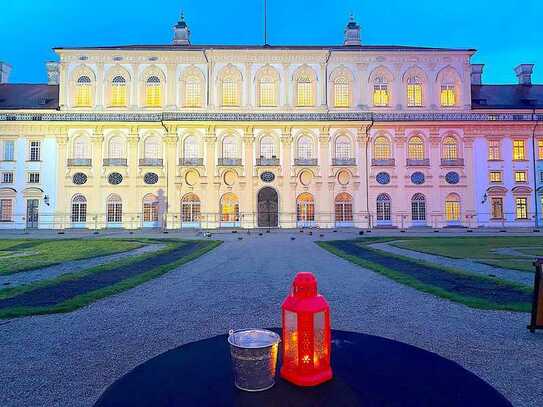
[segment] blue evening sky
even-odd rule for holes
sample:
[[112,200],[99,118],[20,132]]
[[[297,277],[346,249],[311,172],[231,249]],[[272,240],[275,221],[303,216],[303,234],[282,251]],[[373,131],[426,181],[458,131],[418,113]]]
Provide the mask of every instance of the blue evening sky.
[[[516,83],[513,68],[520,63],[535,63],[534,82],[543,84],[543,0],[451,0],[447,1],[421,0],[410,2],[399,0],[366,1],[358,0],[268,0],[269,43],[276,45],[285,44],[341,44],[343,37],[343,30],[351,11],[363,28],[362,43],[376,45],[408,45],[473,48],[479,49],[472,62],[485,63],[484,83]],[[13,65],[12,82],[42,82],[46,80],[44,62],[56,58],[51,48],[58,46],[84,46],[142,44],[167,44],[171,42],[173,24],[178,20],[180,9],[184,10],[192,32],[192,43],[197,44],[261,44],[263,40],[263,0],[159,0],[149,1],[127,0],[1,0],[0,15],[0,59]]]

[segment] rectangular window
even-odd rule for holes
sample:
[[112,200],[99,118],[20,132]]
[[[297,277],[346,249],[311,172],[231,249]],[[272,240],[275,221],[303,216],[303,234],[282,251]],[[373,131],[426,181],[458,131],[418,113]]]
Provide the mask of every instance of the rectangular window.
[[420,84],[408,84],[407,87],[407,95],[408,107],[421,107],[422,105],[422,85]]
[[311,82],[297,82],[297,106],[302,107],[313,106],[312,87],[313,86]]
[[538,140],[538,160],[543,160],[543,140]]
[[1,199],[0,202],[0,222],[11,222],[12,220],[13,213],[12,212],[12,206],[13,204],[11,199]]
[[527,175],[526,171],[516,171],[515,174],[515,182],[520,183],[528,182],[527,181]]
[[492,211],[491,216],[492,214],[492,219],[502,219],[504,218],[503,209],[503,198],[499,197],[494,197],[496,198],[491,198],[491,205]]
[[232,80],[224,80],[222,87],[222,98],[223,106],[239,106],[238,95],[238,87],[236,82]]
[[488,156],[488,160],[501,160],[500,147],[500,141],[496,140],[490,140],[488,145],[489,147]]
[[276,100],[275,83],[271,82],[266,82],[262,81],[260,84],[260,107],[273,107],[277,105]]
[[334,83],[334,103],[335,107],[340,108],[345,108],[349,107],[350,103],[349,101],[350,97],[349,92],[349,83]]
[[6,172],[2,173],[2,183],[8,184],[12,184],[14,181],[14,177],[13,172]]
[[515,197],[516,218],[518,219],[522,219],[523,220],[528,219],[527,201],[527,197],[517,197],[516,199]]
[[377,84],[379,85],[374,85],[373,102],[374,106],[381,107],[386,107],[389,105],[389,101],[388,86],[385,84]]
[[41,151],[41,142],[39,141],[31,141],[30,143],[29,160],[32,161],[40,161]]
[[143,213],[144,221],[147,222],[157,222],[158,220],[158,202],[145,202],[143,206]]
[[513,160],[524,160],[526,159],[525,154],[525,141],[523,140],[514,140],[513,143]]
[[147,84],[146,87],[146,106],[149,107],[161,107],[162,100],[162,96],[161,87],[159,83],[155,83],[157,84]]
[[118,223],[122,222],[122,203],[121,203],[112,202],[107,204],[107,222],[110,223]]
[[31,172],[28,177],[28,183],[31,183],[36,184],[40,182],[40,175],[39,173]]
[[76,95],[75,106],[78,107],[91,107],[91,88],[90,84],[78,84],[77,87],[76,91]]
[[3,160],[6,161],[14,161],[14,141],[10,140],[7,140],[3,142]]
[[185,107],[201,107],[201,91],[200,82],[196,80],[189,80],[186,84],[186,94]]
[[500,171],[490,171],[489,178],[491,183],[501,183],[502,181],[502,172]]
[[452,107],[456,105],[456,97],[455,86],[453,85],[442,85],[441,88],[441,96],[440,98],[442,107]]
[[114,84],[111,88],[111,105],[114,107],[126,107],[127,105],[127,88],[126,84]]
[[446,201],[445,206],[446,220],[450,222],[455,222],[460,221],[460,202],[454,201]]

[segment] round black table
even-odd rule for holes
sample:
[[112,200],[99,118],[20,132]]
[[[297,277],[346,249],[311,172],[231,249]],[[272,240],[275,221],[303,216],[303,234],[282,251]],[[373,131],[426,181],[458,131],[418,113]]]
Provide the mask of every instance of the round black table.
[[229,348],[226,335],[219,336],[181,346],[147,361],[122,377],[108,388],[96,403],[95,407],[180,406],[363,406],[395,407],[400,406],[423,407],[427,406],[486,407],[512,406],[510,402],[494,388],[456,363],[430,352],[399,342],[365,334],[340,331],[332,331],[332,367],[335,375],[331,381],[315,388],[299,388],[283,380],[277,375],[276,384],[272,389],[257,393],[239,391],[233,384]]

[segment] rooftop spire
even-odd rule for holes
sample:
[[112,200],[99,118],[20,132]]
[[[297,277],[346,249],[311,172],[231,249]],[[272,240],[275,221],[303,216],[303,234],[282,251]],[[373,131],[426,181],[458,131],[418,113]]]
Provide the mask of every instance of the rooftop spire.
[[185,12],[181,12],[180,19],[174,27],[174,34],[173,45],[190,45],[190,30],[185,20],[184,13]]
[[345,29],[344,34],[344,46],[361,46],[361,39],[360,37],[361,29],[354,17],[353,12],[350,15],[349,21]]

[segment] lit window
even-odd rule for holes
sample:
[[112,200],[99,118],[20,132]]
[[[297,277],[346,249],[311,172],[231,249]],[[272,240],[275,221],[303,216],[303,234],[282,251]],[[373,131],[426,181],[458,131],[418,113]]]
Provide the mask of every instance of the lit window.
[[298,158],[301,159],[312,159],[313,157],[313,148],[311,139],[308,137],[304,136],[299,139],[297,148]]
[[159,216],[159,205],[158,198],[154,195],[147,195],[143,201],[143,222],[158,222]]
[[520,183],[528,182],[527,181],[527,175],[526,171],[516,171],[515,174],[515,182]]
[[10,140],[7,140],[3,142],[3,160],[6,161],[14,161],[14,150],[15,144],[14,146],[14,141]]
[[456,160],[458,157],[458,147],[457,142],[455,138],[451,136],[447,136],[443,141],[443,145],[442,158],[446,160]]
[[377,160],[385,160],[390,159],[392,155],[391,152],[391,146],[389,141],[385,136],[380,136],[375,139],[374,146],[373,158]]
[[501,183],[502,181],[502,172],[500,171],[490,171],[489,178],[491,183]]
[[523,140],[514,140],[513,143],[513,160],[525,160],[525,141]]
[[200,213],[201,207],[200,200],[197,195],[192,193],[188,193],[182,198],[181,207],[181,214],[182,222],[200,222]]
[[237,82],[234,78],[230,77],[226,77],[222,83],[222,102],[223,106],[239,106],[239,97],[238,86]]
[[503,198],[499,197],[494,197],[492,198],[491,199],[491,211],[492,219],[502,219],[504,218],[503,205]]
[[222,196],[220,204],[221,208],[221,221],[226,222],[239,222],[240,217],[239,214],[239,201],[238,196],[232,193],[228,193]]
[[381,107],[385,107],[389,105],[389,96],[388,85],[386,79],[382,78],[376,78],[374,85],[373,98],[373,102],[374,106]]
[[260,81],[259,85],[260,87],[260,107],[272,107],[277,106],[276,95],[276,88],[275,81],[270,77],[263,77]]
[[121,76],[117,76],[112,79],[111,98],[111,106],[116,107],[126,107],[128,102],[127,101],[127,87],[125,78]]
[[156,76],[152,76],[147,79],[145,89],[145,105],[148,107],[160,107],[162,104],[162,90],[161,83],[160,79]]
[[0,202],[0,222],[10,222],[12,221],[13,211],[13,203],[11,199],[1,199]]
[[297,201],[297,222],[311,222],[315,220],[315,207],[313,195],[309,193],[303,193],[298,196]]
[[417,192],[412,198],[411,204],[412,216],[412,220],[420,222],[426,220],[426,205],[425,196]]
[[418,136],[414,136],[409,140],[408,145],[408,158],[412,160],[424,160],[425,156],[424,147],[424,142],[422,138]]
[[2,183],[8,184],[12,184],[14,181],[14,179],[13,172],[6,172],[2,173]]
[[500,160],[501,158],[500,145],[500,141],[498,140],[489,140],[488,145],[489,148],[488,153],[488,160]]
[[91,107],[92,103],[92,99],[91,90],[92,83],[91,79],[87,76],[82,76],[78,78],[76,85],[76,89],[75,106],[78,107]]
[[515,204],[516,218],[519,219],[524,219],[522,220],[528,219],[527,197],[518,197],[516,198],[515,199]]
[[408,79],[407,86],[407,101],[408,107],[422,107],[422,86],[421,82],[418,77],[413,77]]
[[190,77],[186,80],[185,87],[186,87],[185,92],[185,107],[201,107],[201,103],[202,93],[201,84],[200,80],[196,77]]
[[39,141],[31,141],[30,143],[29,160],[32,161],[40,161],[41,153],[41,142]]
[[297,79],[296,86],[296,91],[297,101],[296,105],[299,107],[306,107],[314,105],[313,98],[313,85],[311,79],[307,76],[301,76]]
[[335,157],[336,159],[345,160],[353,158],[351,148],[351,144],[349,140],[346,136],[341,136],[336,139],[335,148]]
[[538,140],[538,160],[543,160],[543,140]]
[[35,172],[30,172],[28,175],[28,183],[36,184],[40,183],[40,174]]
[[445,210],[446,220],[449,222],[456,222],[460,221],[460,200],[457,195],[451,194],[446,199],[445,206]]
[[440,96],[441,104],[442,107],[452,107],[456,105],[456,94],[455,85],[442,85],[441,88],[441,92]]
[[334,106],[338,108],[346,108],[350,106],[350,88],[348,79],[344,77],[340,77],[335,80],[334,85]]
[[335,222],[353,222],[353,211],[352,196],[347,193],[341,193],[336,196],[335,202]]

